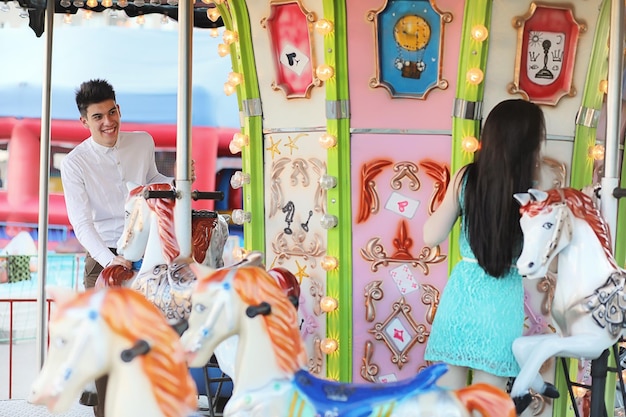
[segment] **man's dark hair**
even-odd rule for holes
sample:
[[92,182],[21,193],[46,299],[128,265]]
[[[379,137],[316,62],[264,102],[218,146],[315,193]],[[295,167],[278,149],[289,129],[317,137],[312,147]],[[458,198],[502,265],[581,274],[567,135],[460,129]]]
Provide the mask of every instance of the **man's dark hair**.
[[81,116],[86,116],[88,106],[95,103],[99,103],[110,99],[114,101],[116,100],[115,92],[111,84],[109,84],[106,80],[100,79],[92,79],[81,84],[78,90],[76,90],[76,103]]

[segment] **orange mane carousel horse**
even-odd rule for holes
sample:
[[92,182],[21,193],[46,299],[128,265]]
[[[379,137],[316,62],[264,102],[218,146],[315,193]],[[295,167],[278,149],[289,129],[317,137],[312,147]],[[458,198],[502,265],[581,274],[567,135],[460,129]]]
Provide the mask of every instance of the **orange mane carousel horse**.
[[129,270],[119,266],[106,267],[96,285],[98,288],[109,285],[130,287],[140,292],[161,309],[169,321],[175,321],[188,317],[190,306],[189,298],[196,278],[188,267],[189,263],[200,262],[212,268],[223,267],[222,253],[228,236],[228,221],[226,217],[212,212],[213,216],[196,214],[192,220],[192,237],[193,259],[180,258],[180,248],[177,241],[174,220],[175,199],[167,198],[144,198],[145,191],[170,191],[173,187],[169,184],[154,184],[146,186],[136,186],[131,184],[129,195],[125,206],[126,216],[124,231],[118,242],[118,253],[133,262],[142,260],[141,266],[138,272]]
[[122,417],[148,416],[153,417],[187,417],[195,414],[197,403],[196,387],[189,373],[178,334],[167,322],[160,311],[140,294],[128,288],[109,288],[78,293],[65,289],[48,289],[49,294],[55,301],[50,322],[50,346],[44,365],[32,386],[28,402],[46,406],[52,413],[61,413],[69,409],[87,383],[105,374],[109,374],[109,381],[106,402],[107,416]]
[[297,312],[274,278],[260,266],[243,266],[212,271],[197,265],[192,267],[199,279],[192,297],[192,310],[189,320],[189,327],[181,337],[190,366],[199,366],[207,362],[216,347],[224,340],[234,335],[239,335],[235,365],[234,392],[224,411],[224,416],[231,417],[260,416],[285,417],[311,417],[318,416],[351,417],[381,416],[394,417],[442,416],[451,417],[471,417],[473,410],[487,417],[511,417],[515,415],[514,404],[506,393],[490,385],[478,384],[454,391],[440,389],[435,383],[446,370],[446,365],[434,365],[424,370],[413,379],[385,384],[345,384],[317,378],[305,370],[306,354],[297,323]]

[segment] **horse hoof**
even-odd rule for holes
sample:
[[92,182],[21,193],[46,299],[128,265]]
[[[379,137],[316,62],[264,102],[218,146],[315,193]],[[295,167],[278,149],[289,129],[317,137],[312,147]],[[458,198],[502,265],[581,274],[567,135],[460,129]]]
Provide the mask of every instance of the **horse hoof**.
[[98,405],[98,398],[97,393],[88,391],[83,391],[79,400],[79,404],[86,406],[93,406],[91,407]]
[[560,394],[556,387],[552,384],[547,382],[545,382],[545,387],[543,392],[542,395],[546,397],[554,399],[559,398]]
[[532,401],[532,395],[529,393],[526,394],[520,397],[514,397],[512,398],[515,405],[517,416],[521,415],[524,410],[529,406]]

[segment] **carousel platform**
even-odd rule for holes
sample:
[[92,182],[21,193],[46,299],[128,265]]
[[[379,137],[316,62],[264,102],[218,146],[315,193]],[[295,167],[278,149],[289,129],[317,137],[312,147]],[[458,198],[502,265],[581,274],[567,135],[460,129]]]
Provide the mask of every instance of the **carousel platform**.
[[28,403],[26,400],[19,400],[6,400],[0,401],[0,417],[65,417],[93,417],[93,411],[91,407],[80,405],[77,401],[68,412],[59,414],[52,414],[43,406],[39,406]]

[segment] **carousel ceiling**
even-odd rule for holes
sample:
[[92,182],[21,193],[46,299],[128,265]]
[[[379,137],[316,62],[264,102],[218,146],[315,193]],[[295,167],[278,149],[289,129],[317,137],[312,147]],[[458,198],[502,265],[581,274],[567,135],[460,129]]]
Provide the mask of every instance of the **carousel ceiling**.
[[[113,9],[123,11],[130,17],[136,17],[143,14],[157,13],[165,15],[178,21],[178,0],[59,0],[55,0],[55,13],[76,14],[79,9],[90,10],[96,12],[101,12],[107,9]],[[45,25],[45,13],[47,5],[47,0],[17,0],[20,6],[28,10],[30,20],[29,25],[39,38],[43,33]],[[215,28],[223,26],[222,18],[208,11],[215,7],[214,3],[208,4],[197,0],[194,4],[194,26],[201,28]]]

